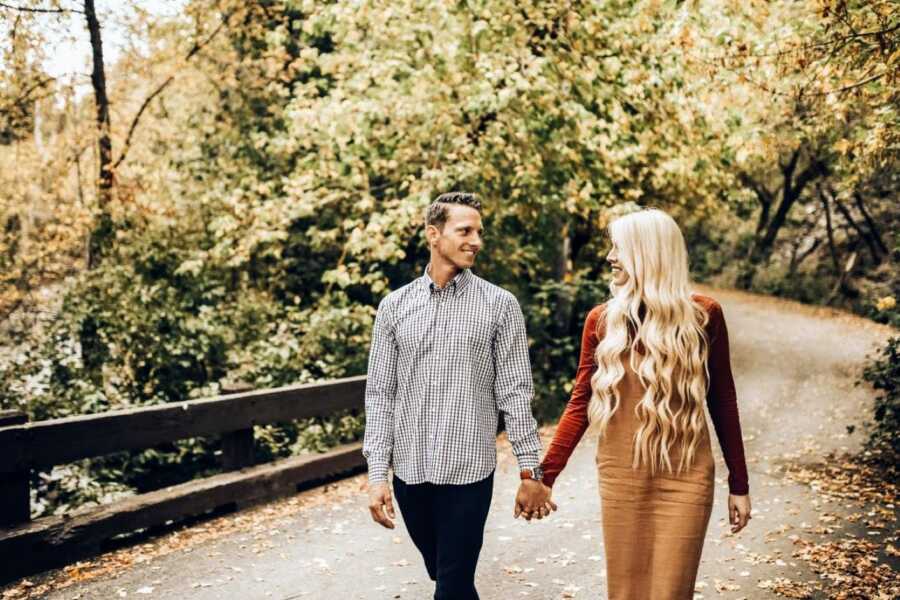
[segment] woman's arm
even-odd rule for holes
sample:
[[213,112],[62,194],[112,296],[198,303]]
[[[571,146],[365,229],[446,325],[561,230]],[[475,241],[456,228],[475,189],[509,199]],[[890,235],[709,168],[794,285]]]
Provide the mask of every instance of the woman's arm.
[[599,305],[589,313],[584,324],[579,362],[574,385],[569,401],[557,427],[554,437],[542,462],[544,474],[543,482],[551,488],[556,478],[566,465],[571,454],[588,427],[587,409],[592,395],[591,378],[595,370],[594,353],[599,342],[597,325],[605,309],[604,305]]
[[748,477],[734,382],[730,362],[730,354],[728,332],[721,306],[713,301],[708,309],[709,314],[708,333],[710,341],[708,363],[710,382],[707,398],[707,404],[729,473],[728,482],[730,493],[736,495],[745,495],[749,493]]

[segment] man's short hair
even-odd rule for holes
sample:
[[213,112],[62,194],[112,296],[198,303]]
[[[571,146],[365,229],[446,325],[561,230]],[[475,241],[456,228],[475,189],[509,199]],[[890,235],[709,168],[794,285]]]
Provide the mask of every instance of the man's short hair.
[[426,218],[426,225],[433,225],[442,231],[448,217],[448,208],[450,204],[455,204],[472,207],[480,213],[482,212],[482,205],[480,200],[475,194],[463,192],[450,192],[439,195],[427,209]]

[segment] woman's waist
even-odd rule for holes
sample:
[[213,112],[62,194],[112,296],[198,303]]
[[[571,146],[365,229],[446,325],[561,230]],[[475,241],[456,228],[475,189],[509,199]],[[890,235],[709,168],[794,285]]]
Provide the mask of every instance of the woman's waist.
[[[698,435],[694,443],[687,439],[681,438],[673,440],[668,440],[664,451],[662,442],[660,438],[647,440],[643,446],[643,453],[648,456],[657,456],[659,462],[664,462],[663,456],[667,457],[670,464],[677,465],[683,458],[688,459],[693,463],[710,465],[714,463],[710,438],[706,425]],[[596,450],[596,461],[598,465],[605,464],[614,466],[619,465],[631,465],[634,457],[639,448],[637,431],[633,431],[625,435],[618,435],[608,430],[605,434],[599,437]]]

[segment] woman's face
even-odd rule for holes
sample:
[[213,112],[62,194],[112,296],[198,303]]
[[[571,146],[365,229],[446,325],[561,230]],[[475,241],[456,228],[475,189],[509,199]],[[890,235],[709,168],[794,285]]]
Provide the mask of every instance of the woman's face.
[[617,286],[623,286],[628,280],[629,276],[622,266],[618,259],[619,255],[619,250],[617,244],[613,241],[611,249],[606,258],[610,265],[613,277],[613,283]]

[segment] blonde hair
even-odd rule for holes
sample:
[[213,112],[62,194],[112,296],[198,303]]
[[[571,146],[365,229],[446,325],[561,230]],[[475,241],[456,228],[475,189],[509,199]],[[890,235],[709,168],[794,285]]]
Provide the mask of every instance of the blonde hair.
[[602,435],[620,404],[618,385],[625,375],[623,355],[630,350],[629,363],[646,391],[634,409],[639,425],[634,435],[632,467],[649,466],[651,474],[662,468],[672,472],[669,450],[681,443],[681,455],[678,466],[679,473],[693,464],[696,449],[706,431],[704,405],[707,390],[708,374],[706,366],[708,343],[704,330],[708,317],[705,310],[691,298],[687,250],[680,228],[668,214],[656,209],[644,209],[615,219],[607,228],[618,253],[618,262],[629,278],[622,286],[611,285],[612,297],[598,326],[605,329],[595,352],[597,368],[591,380],[593,393],[587,413],[593,429]]

